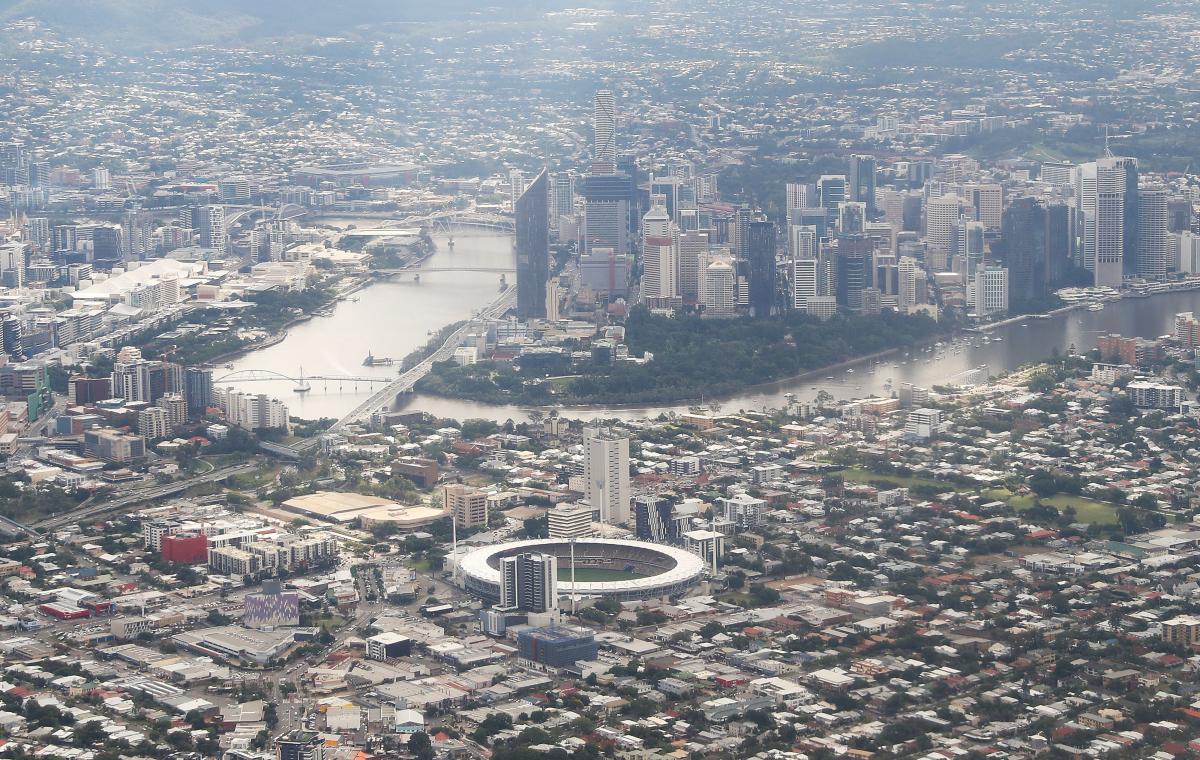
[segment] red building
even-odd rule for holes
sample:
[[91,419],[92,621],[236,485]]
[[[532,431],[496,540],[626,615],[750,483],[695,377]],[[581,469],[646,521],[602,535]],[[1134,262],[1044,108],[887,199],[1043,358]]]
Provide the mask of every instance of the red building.
[[171,535],[163,536],[161,540],[161,556],[163,560],[168,562],[192,565],[206,563],[208,558],[207,551],[208,547],[207,538],[203,533],[184,532]]
[[52,602],[44,604],[38,606],[38,610],[47,615],[63,620],[69,620],[86,618],[90,616],[92,611],[89,609],[63,605]]

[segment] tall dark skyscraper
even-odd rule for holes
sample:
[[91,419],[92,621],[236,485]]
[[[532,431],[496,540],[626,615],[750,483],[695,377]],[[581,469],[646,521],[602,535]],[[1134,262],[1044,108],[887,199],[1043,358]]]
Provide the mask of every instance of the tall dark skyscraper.
[[548,180],[544,169],[529,183],[514,205],[516,224],[517,292],[517,315],[519,319],[542,319],[546,317],[546,285],[549,275]]
[[1125,254],[1123,262],[1123,271],[1127,274],[1133,274],[1138,271],[1139,207],[1139,171],[1137,159],[1132,157],[1118,157],[1114,160],[1125,169],[1123,239],[1123,247]]
[[1073,205],[1058,203],[1047,207],[1047,273],[1048,289],[1052,290],[1067,284],[1068,275],[1082,268],[1079,256],[1077,211]]
[[670,498],[652,495],[643,495],[634,499],[635,536],[640,539],[660,543],[674,543],[680,539],[676,524],[673,518],[674,504]]
[[871,237],[861,234],[854,235],[840,235],[835,259],[836,277],[836,302],[838,306],[853,312],[861,312],[863,308],[863,291],[872,286],[871,275],[874,243]]
[[188,414],[191,419],[198,419],[203,417],[207,410],[213,403],[213,380],[212,369],[207,367],[188,367],[185,372],[185,396],[188,410]]
[[93,231],[93,257],[94,263],[100,266],[112,266],[120,263],[124,260],[121,228],[116,225],[97,225]]
[[876,179],[876,161],[874,157],[865,155],[851,155],[849,163],[849,193],[851,201],[866,203],[868,216],[874,215],[875,209]]
[[1006,209],[1002,218],[1002,241],[1003,259],[1009,273],[1009,297],[1012,304],[1035,302],[1046,296],[1049,282],[1047,234],[1049,230],[1047,207],[1036,198],[1016,198]]
[[754,317],[764,318],[772,315],[777,299],[777,283],[775,247],[775,227],[772,221],[754,221],[749,224],[747,259],[749,268],[749,304]]

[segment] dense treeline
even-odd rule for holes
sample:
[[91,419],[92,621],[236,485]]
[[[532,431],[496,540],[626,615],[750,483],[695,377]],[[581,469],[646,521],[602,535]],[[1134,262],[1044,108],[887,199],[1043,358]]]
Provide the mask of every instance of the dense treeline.
[[706,320],[694,317],[672,318],[654,315],[642,308],[635,308],[626,322],[626,341],[633,356],[651,352],[654,360],[644,365],[623,362],[609,363],[602,351],[590,364],[575,369],[576,376],[552,381],[541,381],[545,374],[488,362],[462,368],[442,362],[418,385],[421,391],[450,396],[471,398],[494,403],[567,404],[668,403],[736,393],[747,385],[774,381],[857,357],[911,344],[937,335],[947,328],[925,315],[910,316],[889,312],[874,316],[839,316],[824,322],[798,312],[767,320]]

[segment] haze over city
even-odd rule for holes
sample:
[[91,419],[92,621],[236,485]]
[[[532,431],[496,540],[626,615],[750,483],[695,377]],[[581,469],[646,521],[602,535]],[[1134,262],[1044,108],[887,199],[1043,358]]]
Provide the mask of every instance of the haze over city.
[[1114,0],[851,2],[355,0],[0,0],[0,760],[707,760],[1200,759],[1200,127],[1200,10],[1194,2]]

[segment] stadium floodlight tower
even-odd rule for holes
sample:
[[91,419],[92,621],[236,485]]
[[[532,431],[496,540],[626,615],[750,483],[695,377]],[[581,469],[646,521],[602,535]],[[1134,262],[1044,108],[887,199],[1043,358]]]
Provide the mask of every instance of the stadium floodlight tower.
[[452,577],[452,581],[455,586],[459,586],[459,569],[460,559],[457,552],[456,517],[457,509],[451,509],[452,527],[452,555],[454,559],[454,567]]
[[576,566],[575,557],[575,546],[577,537],[573,536],[570,539],[570,558],[571,580],[571,591],[572,615],[577,615],[577,609],[578,595],[576,589],[576,579],[575,570]]

